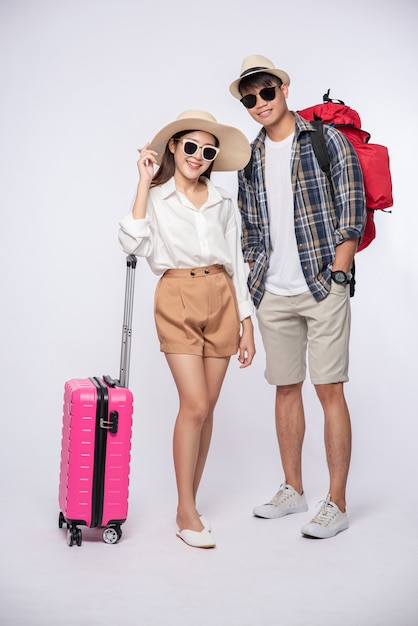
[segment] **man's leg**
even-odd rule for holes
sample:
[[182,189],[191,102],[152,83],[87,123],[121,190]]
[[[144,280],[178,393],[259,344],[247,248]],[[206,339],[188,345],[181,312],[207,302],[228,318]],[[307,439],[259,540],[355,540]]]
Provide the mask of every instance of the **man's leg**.
[[302,397],[302,383],[276,387],[276,408],[275,412],[276,420],[276,429],[286,484],[291,485],[299,494],[303,494],[302,469],[302,448],[305,431],[305,421]]
[[302,383],[276,387],[276,429],[281,458],[285,479],[279,490],[269,503],[257,506],[253,510],[253,514],[258,517],[267,518],[279,518],[289,514],[307,511],[308,507],[303,491],[302,476],[302,451],[305,429],[305,422],[302,398]]
[[351,428],[350,417],[343,390],[343,383],[315,385],[318,396],[324,411],[324,434],[326,453],[330,477],[330,484],[329,488],[330,500],[336,504],[343,513],[346,507],[346,487],[349,469],[351,453]]
[[305,315],[308,322],[308,349],[310,374],[324,413],[324,438],[330,478],[329,490],[318,512],[312,520],[301,529],[303,534],[320,538],[328,538],[346,529],[348,525],[346,511],[346,487],[351,455],[351,431],[350,418],[344,395],[343,385],[348,379],[350,325],[350,301],[348,288],[332,283],[329,295],[318,303],[306,303]]
[[348,528],[348,521],[346,512],[346,501],[345,494],[351,454],[351,429],[350,418],[343,391],[343,383],[315,385],[316,390],[324,411],[324,433],[326,452],[330,478],[329,491],[318,512],[310,522],[302,527],[301,531],[303,535],[319,538],[329,538]]
[[288,514],[306,511],[309,507],[303,494],[301,460],[305,428],[305,422],[302,398],[302,387],[306,372],[306,363],[307,325],[305,319],[298,312],[298,302],[302,296],[291,297],[274,295],[266,292],[256,314],[266,353],[266,378],[269,383],[276,386],[276,396],[275,415],[277,436],[285,479],[279,490],[268,503],[253,508],[254,515],[265,518],[277,518]]

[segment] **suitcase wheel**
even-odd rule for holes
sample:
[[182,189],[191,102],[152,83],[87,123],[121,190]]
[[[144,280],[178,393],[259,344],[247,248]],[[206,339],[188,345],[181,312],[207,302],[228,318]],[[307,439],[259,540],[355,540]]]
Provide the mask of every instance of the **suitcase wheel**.
[[103,541],[108,544],[113,544],[117,543],[120,539],[122,535],[122,531],[120,527],[121,526],[114,525],[116,526],[109,526],[104,529],[103,534]]
[[82,534],[81,530],[74,525],[74,526],[69,527],[67,531],[67,545],[71,547],[75,544],[76,542],[77,546],[81,546],[82,542]]
[[62,528],[65,523],[66,525],[66,521],[64,516],[62,512],[60,512],[59,515],[58,524],[59,528]]

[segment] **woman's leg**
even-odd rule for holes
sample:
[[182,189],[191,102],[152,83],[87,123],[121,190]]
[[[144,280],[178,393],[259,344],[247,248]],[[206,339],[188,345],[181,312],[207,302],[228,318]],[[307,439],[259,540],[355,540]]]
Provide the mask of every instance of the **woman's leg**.
[[209,449],[212,434],[214,410],[220,393],[223,382],[229,363],[229,357],[223,358],[210,358],[208,357],[203,359],[209,402],[209,410],[201,431],[199,453],[194,476],[193,491],[195,500],[205,465]]
[[[203,470],[209,447],[212,428],[213,409],[217,399],[228,364],[229,359],[209,359],[218,363],[204,363],[208,360],[199,356],[179,354],[165,354],[179,393],[179,412],[177,417],[174,431],[173,448],[178,495],[177,523],[180,530],[187,529],[197,531],[203,530],[195,504],[195,495]],[[210,418],[207,427],[205,427],[206,418]]]

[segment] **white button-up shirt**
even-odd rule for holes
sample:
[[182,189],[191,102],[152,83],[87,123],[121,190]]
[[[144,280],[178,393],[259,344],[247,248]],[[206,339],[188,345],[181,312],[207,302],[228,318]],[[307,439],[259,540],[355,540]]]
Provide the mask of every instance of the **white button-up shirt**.
[[150,188],[145,219],[134,219],[131,212],[120,222],[119,239],[121,246],[126,253],[147,258],[151,270],[157,275],[162,275],[167,269],[204,267],[214,264],[223,264],[234,285],[241,320],[252,315],[254,310],[247,286],[245,265],[243,259],[236,216],[231,195],[204,178],[208,188],[208,199],[198,210],[186,197],[175,188],[174,177],[164,184]]

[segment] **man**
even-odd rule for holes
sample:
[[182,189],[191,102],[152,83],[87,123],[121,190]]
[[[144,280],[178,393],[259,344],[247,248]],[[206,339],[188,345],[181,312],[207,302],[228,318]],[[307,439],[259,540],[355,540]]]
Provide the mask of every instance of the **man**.
[[230,91],[248,110],[252,118],[263,126],[252,145],[252,156],[249,166],[238,174],[238,202],[242,217],[242,240],[244,256],[250,267],[248,283],[257,311],[257,317],[266,355],[266,380],[276,386],[276,428],[285,481],[270,502],[254,508],[253,515],[264,518],[278,518],[287,514],[307,511],[308,507],[303,489],[301,459],[305,427],[302,387],[306,372],[306,353],[308,354],[309,372],[324,413],[325,446],[330,479],[328,493],[315,517],[301,528],[302,534],[320,538],[332,537],[348,527],[346,508],[346,486],[351,454],[351,430],[350,417],[342,386],[348,379],[348,356],[350,325],[349,281],[354,255],[364,228],[366,213],[362,172],[353,148],[343,135],[334,128],[324,126],[325,139],[331,162],[332,186],[322,171],[314,154],[310,136],[317,128],[288,109],[289,75],[264,56],[250,55],[243,60],[240,77],[230,85]]

